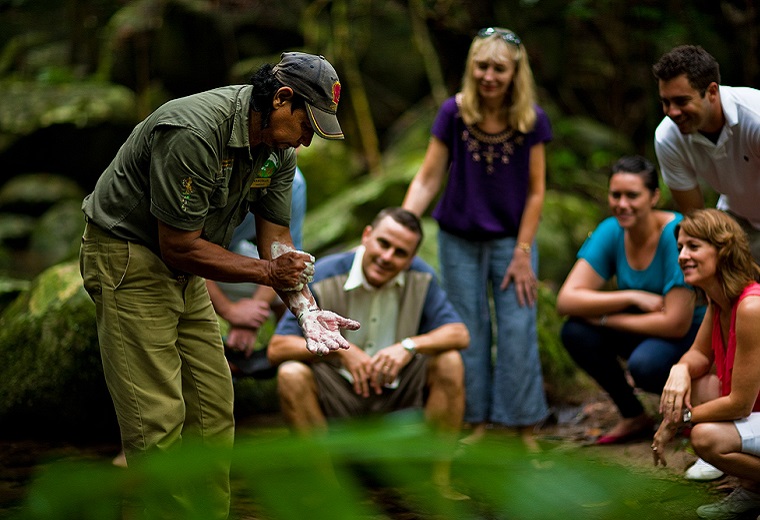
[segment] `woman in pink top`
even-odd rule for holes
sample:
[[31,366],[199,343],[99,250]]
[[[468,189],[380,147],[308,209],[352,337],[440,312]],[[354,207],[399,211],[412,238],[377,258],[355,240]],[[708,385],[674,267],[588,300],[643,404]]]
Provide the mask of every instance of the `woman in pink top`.
[[738,478],[740,486],[721,501],[699,507],[696,512],[700,518],[711,519],[741,518],[760,512],[760,283],[760,270],[751,257],[746,234],[728,214],[714,209],[703,209],[685,217],[676,229],[680,265],[687,283],[702,290],[708,299],[708,310],[693,345],[672,368],[662,394],[660,409],[663,419],[652,444],[655,465],[666,464],[665,449],[680,425],[692,423],[691,445],[700,457],[725,473]]

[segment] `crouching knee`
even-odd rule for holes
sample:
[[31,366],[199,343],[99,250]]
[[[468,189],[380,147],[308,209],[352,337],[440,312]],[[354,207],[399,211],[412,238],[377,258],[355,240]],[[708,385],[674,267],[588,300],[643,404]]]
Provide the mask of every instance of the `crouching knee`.
[[722,431],[718,424],[706,422],[695,424],[690,435],[690,441],[695,452],[702,458],[709,461],[714,459],[718,455],[726,448],[725,443],[725,432]]
[[278,393],[281,399],[297,399],[302,396],[312,388],[314,379],[311,368],[299,361],[287,361],[280,365],[277,372],[277,385]]
[[435,356],[431,361],[431,372],[430,376],[431,384],[436,384],[447,388],[460,389],[464,387],[464,365],[459,351],[455,350],[449,350]]

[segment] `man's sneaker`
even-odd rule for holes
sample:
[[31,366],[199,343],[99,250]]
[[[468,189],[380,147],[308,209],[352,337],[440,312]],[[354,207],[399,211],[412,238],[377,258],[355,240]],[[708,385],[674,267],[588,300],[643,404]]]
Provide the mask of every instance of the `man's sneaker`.
[[723,476],[723,472],[700,458],[695,462],[692,466],[688,468],[685,474],[685,478],[690,480],[707,481],[714,480]]
[[700,518],[710,520],[730,520],[739,519],[751,511],[760,511],[760,494],[752,492],[742,487],[738,487],[730,494],[720,501],[714,503],[701,506],[696,511]]

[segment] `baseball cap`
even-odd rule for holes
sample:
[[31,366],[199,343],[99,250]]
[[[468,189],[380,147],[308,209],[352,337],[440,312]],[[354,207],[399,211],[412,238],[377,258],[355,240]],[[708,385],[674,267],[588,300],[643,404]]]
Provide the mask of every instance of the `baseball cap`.
[[292,88],[294,92],[304,98],[306,102],[306,110],[314,131],[321,137],[325,139],[343,139],[344,135],[336,117],[337,108],[340,96],[341,87],[338,76],[331,64],[322,56],[298,52],[286,52],[281,54],[281,61],[272,68],[275,77],[284,85]]

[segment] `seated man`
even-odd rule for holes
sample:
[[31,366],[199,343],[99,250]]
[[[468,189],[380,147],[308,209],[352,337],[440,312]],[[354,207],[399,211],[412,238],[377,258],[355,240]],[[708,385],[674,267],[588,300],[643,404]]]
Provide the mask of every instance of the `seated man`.
[[445,432],[457,433],[461,426],[464,404],[463,364],[458,350],[466,348],[469,342],[469,332],[435,280],[434,270],[415,255],[422,238],[422,230],[417,216],[399,207],[381,210],[370,226],[364,229],[360,247],[353,251],[329,256],[316,262],[316,274],[311,289],[321,308],[345,313],[364,324],[359,331],[347,331],[345,336],[352,348],[321,357],[307,353],[297,319],[289,312],[280,322],[269,344],[268,355],[272,364],[279,366],[277,377],[282,412],[290,426],[300,433],[327,429],[327,418],[345,418],[425,406],[425,418],[435,427]]

